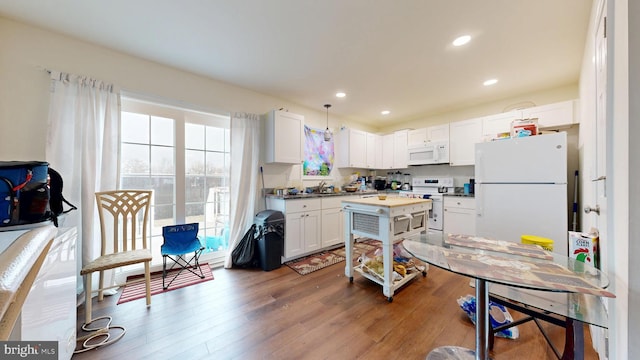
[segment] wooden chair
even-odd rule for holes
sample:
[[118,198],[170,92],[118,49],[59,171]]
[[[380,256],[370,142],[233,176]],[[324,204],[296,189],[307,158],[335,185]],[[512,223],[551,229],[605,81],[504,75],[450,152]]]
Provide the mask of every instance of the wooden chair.
[[[152,255],[147,238],[150,208],[153,190],[117,190],[99,192],[95,194],[97,203],[101,230],[101,256],[83,266],[80,273],[85,279],[85,324],[89,324],[93,321],[91,313],[92,293],[98,291],[98,301],[103,301],[103,290],[126,285],[127,282],[111,286],[104,286],[104,271],[144,262],[146,289],[146,305],[151,305],[150,265]],[[92,291],[92,276],[93,272],[100,272],[98,289]]]

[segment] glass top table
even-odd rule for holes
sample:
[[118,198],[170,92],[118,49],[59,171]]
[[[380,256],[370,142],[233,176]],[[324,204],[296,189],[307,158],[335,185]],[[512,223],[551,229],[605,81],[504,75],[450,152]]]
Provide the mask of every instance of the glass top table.
[[[531,302],[542,309],[546,306],[564,303],[566,311],[556,309],[559,314],[602,327],[606,327],[606,314],[600,309],[585,317],[581,311],[576,312],[576,306],[590,306],[598,302],[597,297],[616,297],[605,288],[610,284],[604,273],[592,266],[562,255],[545,251],[536,246],[461,235],[443,235],[430,234],[404,240],[402,244],[407,251],[417,258],[437,267],[475,279],[476,307],[475,351],[461,347],[449,346],[434,349],[427,358],[432,360],[441,359],[488,359],[489,333],[489,287],[492,293],[519,301]],[[535,295],[538,299],[528,297],[527,291]]]

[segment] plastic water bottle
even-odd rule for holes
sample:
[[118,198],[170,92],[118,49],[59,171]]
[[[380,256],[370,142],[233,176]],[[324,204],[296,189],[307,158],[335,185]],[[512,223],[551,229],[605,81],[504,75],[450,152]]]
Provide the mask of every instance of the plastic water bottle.
[[360,191],[366,191],[366,181],[364,177],[363,176],[361,180]]

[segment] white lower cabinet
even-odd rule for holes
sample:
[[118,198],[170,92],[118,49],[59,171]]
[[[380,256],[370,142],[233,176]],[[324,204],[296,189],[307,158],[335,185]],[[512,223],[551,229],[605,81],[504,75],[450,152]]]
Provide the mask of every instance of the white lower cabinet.
[[296,258],[308,253],[317,251],[321,245],[321,198],[301,199],[275,199],[269,198],[267,204],[269,209],[275,210],[283,212],[285,219],[285,228],[284,253],[283,260],[286,261]]
[[449,196],[444,196],[444,201],[443,205],[444,209],[444,217],[443,230],[445,234],[452,234],[475,235],[476,231],[475,210],[475,198],[471,197]]
[[286,260],[320,249],[321,211],[319,210],[308,211],[295,213],[287,213],[285,216],[285,241],[284,256]]
[[285,219],[285,232],[283,261],[287,261],[304,256],[322,249],[331,248],[344,243],[344,217],[341,202],[353,196],[330,196],[302,199],[280,199],[268,198],[267,205],[269,209],[283,212]]
[[322,221],[321,219],[322,229],[321,233],[322,239],[321,244],[322,248],[330,247],[344,243],[344,217],[341,205],[342,200],[350,196],[331,196],[333,197],[322,198]]

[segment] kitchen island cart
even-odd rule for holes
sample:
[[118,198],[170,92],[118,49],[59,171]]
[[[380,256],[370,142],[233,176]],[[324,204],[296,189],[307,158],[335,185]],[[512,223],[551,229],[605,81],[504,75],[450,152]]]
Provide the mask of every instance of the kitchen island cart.
[[[409,237],[418,236],[427,229],[429,211],[432,207],[432,200],[395,197],[390,197],[383,200],[376,197],[351,199],[342,201],[344,213],[344,231],[346,258],[345,274],[353,283],[353,274],[355,270],[365,277],[381,285],[383,289],[383,293],[391,303],[394,291],[416,276],[418,272],[407,273],[401,280],[393,281],[393,245]],[[362,265],[353,266],[354,235],[374,239],[381,242],[383,262],[383,276],[379,277],[366,271]],[[426,271],[422,271],[423,275],[426,275]]]

